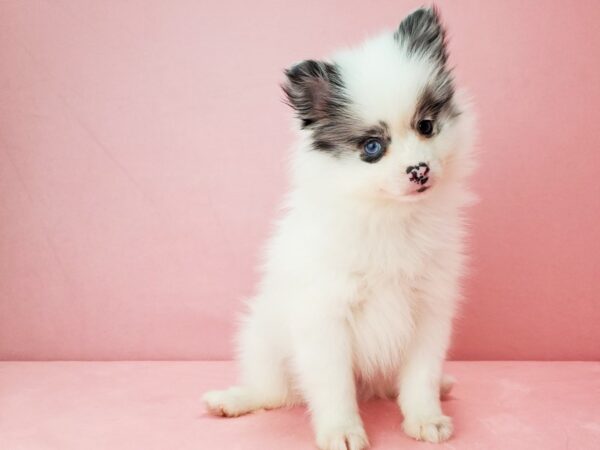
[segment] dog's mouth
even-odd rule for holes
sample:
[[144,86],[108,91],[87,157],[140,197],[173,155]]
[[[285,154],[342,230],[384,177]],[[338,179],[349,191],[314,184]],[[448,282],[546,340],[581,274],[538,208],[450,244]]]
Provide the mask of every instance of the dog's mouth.
[[410,191],[403,196],[403,199],[410,202],[417,202],[424,198],[428,196],[428,192],[426,195],[426,191],[429,191],[430,189],[433,185],[430,185],[426,186],[421,186],[414,190]]
[[418,201],[423,198],[427,196],[425,192],[430,190],[434,186],[432,184],[425,186],[421,186],[416,189],[413,189],[407,192],[401,193],[394,193],[384,188],[380,188],[379,191],[380,194],[389,199],[393,199],[412,202]]

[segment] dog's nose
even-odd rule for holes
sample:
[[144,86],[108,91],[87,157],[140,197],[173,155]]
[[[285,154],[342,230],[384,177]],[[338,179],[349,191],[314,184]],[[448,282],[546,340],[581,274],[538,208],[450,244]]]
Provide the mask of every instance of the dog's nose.
[[429,179],[428,175],[430,170],[429,165],[424,162],[419,162],[416,166],[407,166],[406,172],[408,175],[411,182],[422,185],[426,184]]

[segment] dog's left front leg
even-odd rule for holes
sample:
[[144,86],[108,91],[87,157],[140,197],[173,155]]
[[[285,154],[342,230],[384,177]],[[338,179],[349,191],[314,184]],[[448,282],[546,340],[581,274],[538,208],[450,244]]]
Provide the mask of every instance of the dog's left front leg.
[[[292,328],[294,344],[294,361],[300,387],[310,410],[318,446],[322,450],[364,450],[369,444],[359,415],[353,370],[350,338],[344,317],[337,312],[308,309],[296,315]],[[322,305],[332,301],[332,298],[323,298],[316,301]]]
[[404,417],[403,428],[406,434],[416,439],[437,443],[446,440],[452,435],[453,429],[451,418],[443,414],[440,401],[440,383],[442,376],[442,367],[449,342],[451,327],[451,315],[437,314],[428,309],[422,313],[418,319],[414,337],[408,350],[402,369],[399,382],[399,395],[398,402]]

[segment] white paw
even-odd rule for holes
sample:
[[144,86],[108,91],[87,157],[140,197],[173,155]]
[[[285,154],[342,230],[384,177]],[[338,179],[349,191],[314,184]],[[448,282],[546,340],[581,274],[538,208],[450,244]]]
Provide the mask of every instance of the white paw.
[[252,406],[247,394],[240,388],[233,387],[227,390],[215,391],[210,391],[204,394],[203,398],[207,411],[213,415],[227,417],[235,417],[252,411]]
[[409,436],[415,439],[435,443],[442,442],[450,438],[453,432],[453,428],[452,419],[449,417],[442,414],[419,419],[413,419],[411,418],[405,419],[402,425],[405,433]]
[[360,425],[331,429],[318,433],[317,438],[317,444],[320,450],[364,450],[369,446],[368,439],[363,427]]

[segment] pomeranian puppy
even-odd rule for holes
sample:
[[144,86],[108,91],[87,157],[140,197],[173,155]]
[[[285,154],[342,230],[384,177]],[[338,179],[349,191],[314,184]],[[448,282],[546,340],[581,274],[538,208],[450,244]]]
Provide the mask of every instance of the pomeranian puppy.
[[396,399],[404,418],[402,426],[406,434],[421,441],[442,442],[453,433],[452,420],[441,411],[440,395],[452,386],[442,373],[458,299],[460,278],[464,270],[463,240],[465,231],[462,209],[472,200],[464,181],[473,168],[471,150],[474,123],[467,104],[456,90],[447,59],[446,34],[436,8],[422,8],[407,16],[395,31],[383,34],[325,60],[304,60],[285,71],[284,95],[298,117],[299,138],[292,157],[292,187],[287,197],[285,213],[267,247],[263,277],[239,333],[240,384],[227,390],[207,392],[203,398],[209,412],[228,417],[305,402],[309,407],[318,447],[324,450],[362,450],[369,444],[359,413],[357,399],[375,396]]

